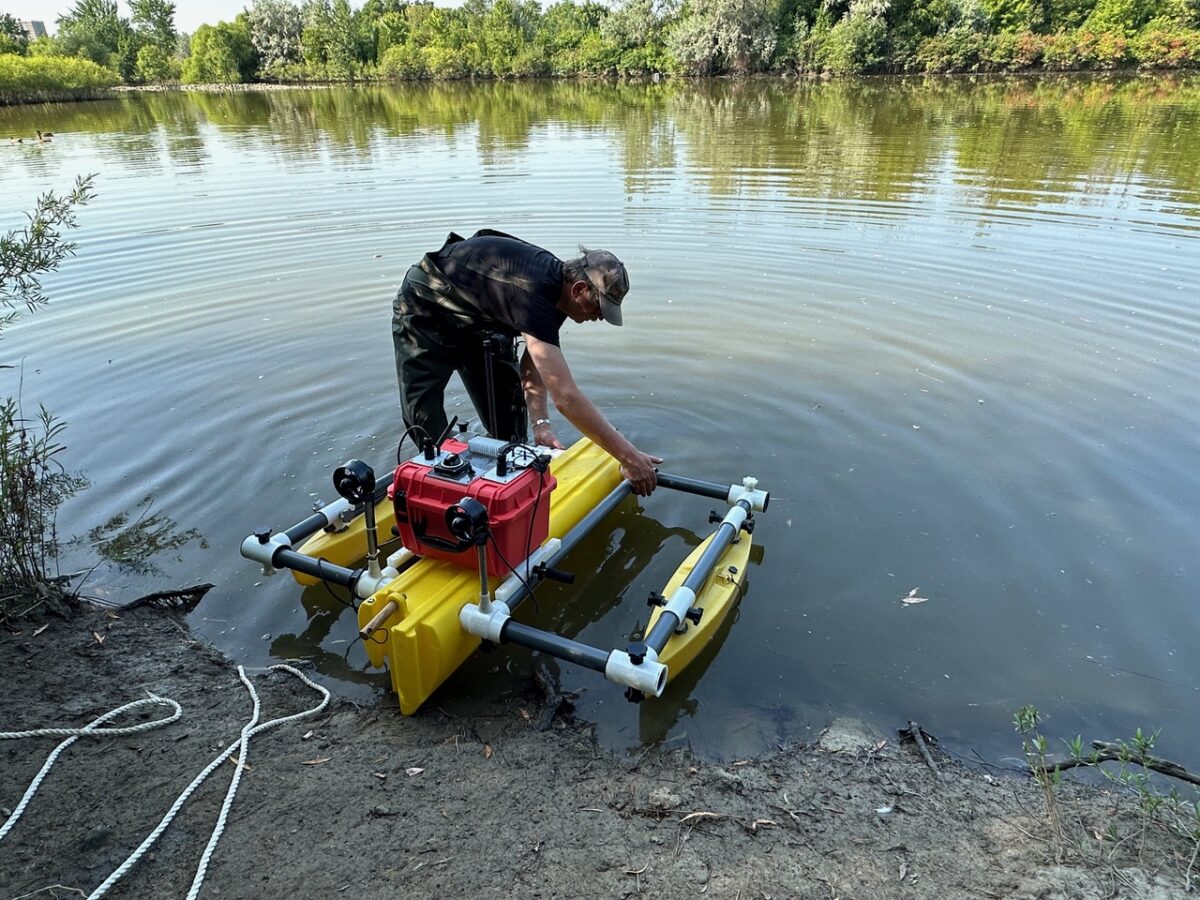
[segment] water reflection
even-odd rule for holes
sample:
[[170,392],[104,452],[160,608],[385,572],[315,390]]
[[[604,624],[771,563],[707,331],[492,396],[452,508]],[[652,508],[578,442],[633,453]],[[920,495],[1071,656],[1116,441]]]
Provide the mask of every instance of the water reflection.
[[677,167],[682,152],[705,190],[722,197],[757,191],[827,199],[852,198],[886,204],[905,200],[939,176],[945,155],[952,151],[984,208],[1087,201],[1088,184],[1106,188],[1138,177],[1177,194],[1181,212],[1194,216],[1200,192],[1200,142],[1183,138],[1200,132],[1200,80],[1192,75],[1143,77],[863,80],[800,84],[763,80],[706,84],[496,83],[483,85],[431,84],[254,92],[128,94],[115,101],[0,110],[0,131],[20,134],[51,125],[58,133],[106,135],[106,147],[133,166],[196,166],[206,162],[205,129],[236,138],[241,144],[288,158],[332,148],[369,162],[383,151],[382,142],[417,136],[440,136],[450,148],[465,134],[483,166],[502,164],[547,129],[564,126],[601,130],[618,142],[628,192],[654,191],[654,172]]

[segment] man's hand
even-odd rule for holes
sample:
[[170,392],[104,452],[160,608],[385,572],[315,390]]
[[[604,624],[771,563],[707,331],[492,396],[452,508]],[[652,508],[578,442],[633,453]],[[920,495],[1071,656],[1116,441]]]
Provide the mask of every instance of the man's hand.
[[554,449],[566,449],[561,442],[556,436],[549,424],[542,424],[534,427],[533,432],[535,446],[542,446]]
[[661,458],[634,450],[634,456],[623,463],[620,468],[622,476],[631,483],[634,493],[640,496],[648,496],[655,490],[657,481],[655,466],[664,462]]

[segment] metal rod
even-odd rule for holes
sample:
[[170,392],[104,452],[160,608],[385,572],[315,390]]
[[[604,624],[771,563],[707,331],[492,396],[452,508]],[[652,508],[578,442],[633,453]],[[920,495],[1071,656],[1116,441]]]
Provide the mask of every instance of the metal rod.
[[479,603],[480,611],[486,614],[491,614],[491,591],[488,578],[486,544],[479,544],[476,549],[477,555],[477,564],[480,584]]
[[[544,562],[547,568],[552,568],[570,552],[591,530],[632,492],[632,486],[627,480],[622,480],[603,500],[587,514],[562,538],[559,550]],[[531,590],[541,579],[533,573],[505,602],[513,613],[529,595]]]
[[729,486],[660,472],[656,476],[658,486],[722,500],[726,500],[729,496]]
[[368,570],[372,577],[378,578],[381,573],[378,558],[379,554],[374,502],[364,503],[365,528],[367,544],[367,554]]
[[502,642],[514,643],[599,672],[604,672],[610,652],[508,619],[500,633]]

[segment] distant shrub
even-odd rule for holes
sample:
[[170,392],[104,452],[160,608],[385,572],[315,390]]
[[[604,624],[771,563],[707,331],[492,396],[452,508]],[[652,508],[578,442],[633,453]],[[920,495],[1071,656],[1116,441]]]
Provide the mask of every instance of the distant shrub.
[[1192,66],[1200,66],[1200,31],[1188,30],[1176,30],[1158,26],[1152,24],[1133,38],[1130,44],[1130,56],[1143,68],[1174,68]]
[[139,49],[136,60],[135,73],[138,81],[142,83],[157,84],[178,80],[180,73],[180,64],[157,45],[147,44]]
[[919,44],[916,53],[916,61],[918,68],[930,73],[957,72],[973,72],[982,69],[987,58],[987,41],[984,35],[968,28],[955,27],[942,34],[927,38]]
[[1043,50],[1042,57],[1045,68],[1053,70],[1070,70],[1078,67],[1079,59],[1074,34],[1066,31],[1060,31],[1053,34],[1044,36]]
[[1128,61],[1129,42],[1124,33],[1109,31],[1097,33],[1085,27],[1076,32],[1076,53],[1080,65],[1087,68],[1102,69],[1116,69]]
[[385,50],[379,62],[379,69],[380,77],[386,80],[410,80],[423,78],[427,76],[428,72],[421,49],[410,44],[394,44]]
[[119,75],[88,60],[70,57],[31,57],[5,54],[0,56],[0,104],[89,99],[104,95],[107,90],[120,82]]
[[991,37],[984,51],[984,58],[987,66],[993,70],[1024,70],[1042,65],[1042,55],[1045,49],[1045,38],[1030,31],[1004,31]]
[[428,46],[421,49],[422,58],[429,75],[435,79],[450,80],[466,78],[471,74],[468,63],[461,52],[451,48],[439,46]]
[[886,26],[883,19],[866,13],[852,13],[837,22],[826,34],[817,51],[817,61],[821,69],[836,75],[862,74],[879,67],[885,59],[884,48],[886,37]]

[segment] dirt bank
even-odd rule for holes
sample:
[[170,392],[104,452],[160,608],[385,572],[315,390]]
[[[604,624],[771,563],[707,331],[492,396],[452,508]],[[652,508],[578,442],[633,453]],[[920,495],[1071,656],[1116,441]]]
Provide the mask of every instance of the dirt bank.
[[[993,776],[945,763],[941,781],[891,735],[882,746],[844,726],[825,736],[826,749],[807,747],[726,766],[707,764],[678,751],[622,758],[596,748],[586,723],[560,717],[539,731],[541,693],[530,683],[492,716],[464,719],[436,709],[404,719],[389,702],[365,708],[337,699],[318,716],[255,737],[228,825],[211,863],[201,896],[239,898],[566,897],[1076,898],[1184,896],[1190,849],[1155,827],[1140,830],[1135,804],[1111,794],[1064,784],[1056,802],[1066,840],[1053,839],[1038,786],[1027,779]],[[181,703],[184,717],[170,726],[133,736],[82,739],[66,751],[0,848],[0,898],[82,896],[96,888],[142,840],[196,774],[239,734],[251,708],[233,665],[195,640],[173,614],[144,609],[111,616],[87,609],[72,619],[22,623],[19,633],[0,633],[0,730],[79,726],[150,691]],[[108,895],[118,897],[185,897],[235,767],[230,761],[208,780],[151,852]],[[0,822],[7,817],[57,741],[47,738],[0,741]],[[313,706],[317,696],[290,675],[255,673],[265,720]],[[1100,840],[1111,824],[1127,840]]]

